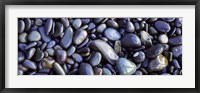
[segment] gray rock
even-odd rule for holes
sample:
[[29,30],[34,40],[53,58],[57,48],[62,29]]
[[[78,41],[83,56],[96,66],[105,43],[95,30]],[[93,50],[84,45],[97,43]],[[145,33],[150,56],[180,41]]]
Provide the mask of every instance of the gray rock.
[[175,46],[171,48],[172,53],[175,58],[177,58],[182,55],[182,45],[178,45],[180,46]]
[[74,44],[78,45],[82,43],[86,38],[88,34],[87,33],[85,30],[80,30],[82,29],[78,30],[77,30],[73,38],[73,40]]
[[134,34],[127,34],[123,37],[121,43],[122,41],[122,46],[127,47],[140,47],[141,46],[141,42],[138,36]]
[[116,67],[119,72],[120,75],[130,75],[134,74],[137,68],[137,65],[136,67],[135,63],[132,62],[125,58],[119,58],[116,63]]
[[99,52],[95,52],[97,53],[92,54],[92,57],[91,55],[90,61],[89,61],[92,66],[97,66],[101,61],[102,56],[101,55]]
[[30,60],[24,60],[23,62],[23,66],[27,68],[32,70],[36,70],[37,68],[37,67],[36,63]]
[[74,60],[75,61],[79,63],[81,63],[83,60],[82,56],[80,54],[74,53],[72,56],[72,57]]
[[31,32],[30,32],[28,36],[28,40],[32,42],[37,41],[39,41],[41,38],[41,36],[39,32],[37,31],[33,31]]
[[36,50],[35,48],[30,48],[28,51],[27,55],[27,59],[31,59],[34,55]]
[[67,52],[64,50],[56,50],[56,61],[61,64],[64,64],[66,62],[67,56]]
[[82,63],[80,66],[79,70],[79,74],[82,75],[94,75],[94,73],[93,69],[91,65],[87,63]]
[[111,28],[106,28],[104,32],[105,37],[112,41],[115,41],[120,39],[121,38],[121,34],[115,29]]
[[21,33],[19,36],[19,41],[23,43],[26,43],[27,41],[27,37],[28,37],[27,33]]
[[168,45],[181,45],[182,43],[182,36],[178,36],[170,38],[168,43],[170,44]]
[[53,65],[53,67],[55,71],[57,74],[58,75],[65,75],[65,71],[64,70],[60,64],[56,62],[54,62]]
[[19,20],[18,23],[18,33],[20,33],[24,32],[25,28],[25,24],[23,20]]
[[66,28],[66,29],[64,33],[64,36],[61,38],[60,43],[61,46],[66,49],[71,45],[73,36],[73,29],[70,27]]
[[166,57],[162,55],[160,55],[150,61],[149,64],[148,68],[149,68],[150,71],[161,71],[168,65],[168,61]]
[[111,71],[109,69],[105,68],[102,69],[102,74],[105,75],[112,75]]
[[164,49],[162,45],[161,44],[157,44],[147,49],[146,54],[147,57],[150,58],[154,58],[161,54],[162,53]]
[[82,23],[81,19],[75,19],[72,24],[72,26],[76,29],[80,28],[82,24]]

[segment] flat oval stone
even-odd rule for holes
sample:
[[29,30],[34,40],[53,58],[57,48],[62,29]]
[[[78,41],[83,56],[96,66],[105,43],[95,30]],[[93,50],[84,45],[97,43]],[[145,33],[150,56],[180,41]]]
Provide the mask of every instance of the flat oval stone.
[[57,75],[65,75],[65,71],[64,70],[60,64],[56,62],[53,63],[53,68],[55,71]]
[[73,65],[75,63],[73,59],[69,58],[67,58],[66,62],[71,65]]
[[56,29],[55,27],[55,31],[53,35],[55,37],[61,36],[60,35],[62,34],[63,30],[64,29],[63,24],[62,24],[58,22],[57,21],[55,25]]
[[49,34],[52,28],[53,23],[53,19],[52,18],[48,18],[45,24],[45,31],[46,35],[50,35]]
[[32,70],[36,70],[37,68],[37,67],[36,63],[30,60],[24,60],[23,62],[23,66],[27,68]]
[[34,55],[36,50],[35,48],[30,48],[28,51],[27,55],[27,59],[31,59]]
[[67,52],[64,50],[56,50],[56,61],[61,64],[64,64],[66,62],[67,56]]
[[168,43],[170,44],[168,45],[181,45],[182,43],[182,36],[178,36],[170,38]]
[[182,55],[182,45],[178,45],[180,46],[175,46],[171,48],[172,53],[175,58],[177,58]]
[[56,41],[53,40],[49,42],[48,43],[46,47],[47,48],[51,48],[55,46],[56,45]]
[[95,18],[93,19],[94,23],[98,24],[99,23],[102,21],[103,21],[104,18]]
[[97,26],[92,22],[88,24],[88,26],[87,30],[89,30],[89,31],[95,28]]
[[35,53],[33,57],[34,60],[36,61],[40,61],[44,56],[44,55],[43,51],[39,48],[37,48]]
[[134,32],[135,30],[135,28],[132,22],[128,21],[126,24],[126,31],[129,32]]
[[79,70],[79,74],[82,75],[94,75],[94,73],[93,69],[91,65],[87,63],[82,63],[80,66]]
[[74,60],[75,61],[79,63],[81,63],[83,60],[82,56],[80,54],[74,53],[72,56],[72,57]]
[[42,50],[44,50],[47,45],[47,43],[43,43],[40,48]]
[[27,45],[23,43],[19,43],[18,46],[21,51],[26,52],[26,49]]
[[146,54],[147,57],[150,58],[154,58],[162,53],[164,49],[162,45],[161,44],[157,44],[147,49]]
[[68,56],[72,56],[72,55],[76,50],[75,46],[70,46],[68,50],[67,49],[67,54]]
[[25,56],[23,52],[19,51],[18,52],[18,63],[22,62],[25,58]]
[[109,69],[105,68],[102,69],[102,74],[105,75],[112,75],[111,71]]
[[101,53],[104,59],[106,59],[109,63],[114,64],[115,64],[115,62],[119,57],[118,56],[113,49],[109,44],[102,40],[96,40],[92,41],[89,45],[89,47]]
[[88,37],[81,43],[81,44],[76,47],[79,49],[87,45],[90,40]]
[[89,18],[81,18],[82,24],[87,24],[91,21],[90,20]]
[[79,29],[81,30],[77,30],[73,38],[73,40],[74,44],[78,45],[82,43],[86,38],[88,34],[87,35],[87,31],[83,30]]
[[155,28],[162,33],[166,33],[170,31],[171,28],[169,24],[164,21],[156,21],[154,24]]
[[152,42],[153,37],[150,35],[145,31],[142,31],[140,32],[141,36],[141,40],[143,44],[147,47],[149,47],[153,45]]
[[48,34],[47,36],[44,29],[44,26],[42,26],[37,29],[39,30],[42,40],[47,43],[48,42],[52,39],[51,38]]
[[28,40],[32,42],[37,41],[39,41],[41,38],[41,36],[39,32],[37,31],[31,31],[28,36]]
[[119,26],[117,22],[113,20],[107,20],[106,23],[107,25],[114,28],[118,28]]
[[112,28],[107,28],[106,30],[105,28],[104,34],[106,37],[107,38],[112,41],[115,41],[120,39],[121,37],[121,35],[116,29]]
[[20,33],[24,32],[25,28],[25,24],[23,20],[19,20],[18,23],[18,33]]
[[25,48],[27,50],[30,48],[35,47],[37,44],[37,42],[31,42],[33,43],[29,43]]
[[158,34],[157,29],[156,31],[154,27],[149,27],[148,32],[150,35],[157,35]]
[[161,71],[168,65],[168,61],[166,57],[162,55],[160,55],[150,61],[149,64],[148,69],[149,67],[150,71]]
[[67,27],[71,24],[69,24],[69,20],[66,18],[60,18],[60,21],[63,25],[65,29]]
[[97,66],[101,61],[102,56],[101,55],[99,52],[94,52],[96,53],[92,54],[90,61],[89,61],[92,66]]
[[72,26],[76,29],[81,28],[79,27],[83,24],[82,23],[81,19],[75,19],[72,24]]
[[41,60],[41,63],[42,67],[47,68],[53,68],[53,63],[56,61],[50,57],[47,58],[45,58]]
[[60,41],[60,45],[64,48],[66,49],[71,45],[73,36],[73,29],[70,27],[66,28],[66,29],[63,36]]
[[180,69],[182,67],[178,64],[180,63],[175,59],[173,59],[172,62],[173,66],[177,69]]
[[172,22],[176,19],[174,18],[163,18],[161,19],[167,22]]
[[98,26],[97,29],[98,34],[99,33],[103,33],[107,26],[105,25],[107,24],[102,24]]
[[158,41],[161,43],[168,43],[168,38],[166,34],[162,34],[158,37]]
[[27,33],[21,33],[19,36],[19,41],[23,43],[26,43],[27,41],[27,37],[28,37]]
[[25,18],[24,22],[25,20],[25,31],[29,31],[29,30],[31,27],[31,22],[30,18]]
[[139,37],[137,35],[133,34],[126,34],[122,39],[121,43],[122,41],[122,46],[127,47],[140,47],[141,45],[141,41]]
[[136,67],[135,63],[132,62],[125,58],[119,58],[116,63],[116,67],[119,72],[120,75],[130,75],[134,74],[137,68],[137,65]]

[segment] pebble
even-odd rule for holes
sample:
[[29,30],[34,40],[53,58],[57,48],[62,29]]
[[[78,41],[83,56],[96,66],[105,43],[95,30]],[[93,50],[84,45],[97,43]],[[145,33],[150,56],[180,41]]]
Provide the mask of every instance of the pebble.
[[64,64],[66,62],[67,56],[67,52],[64,50],[56,50],[56,61],[61,64]]
[[143,62],[145,60],[145,56],[144,52],[140,51],[136,52],[133,56],[134,62],[139,63]]
[[157,35],[158,34],[157,29],[156,31],[154,27],[149,27],[148,29],[148,33],[151,35]]
[[104,59],[106,59],[109,63],[114,64],[115,64],[115,62],[119,57],[118,56],[113,49],[109,44],[102,40],[96,40],[92,41],[89,45],[89,47],[101,53]]
[[163,21],[156,21],[154,24],[155,28],[160,32],[162,33],[166,33],[170,31],[171,27],[170,26],[167,22]]
[[18,52],[18,63],[22,62],[25,58],[25,56],[23,52],[19,51]]
[[21,33],[19,36],[19,41],[23,43],[26,43],[27,41],[27,37],[28,37],[27,33]]
[[114,28],[118,28],[119,26],[117,22],[113,20],[107,20],[106,23],[107,25]]
[[129,32],[134,32],[135,30],[135,28],[132,22],[128,21],[126,24],[126,31]]
[[138,70],[133,74],[136,75],[143,75],[142,71]]
[[24,60],[23,62],[23,66],[27,68],[32,70],[36,70],[37,68],[37,67],[36,63],[30,60]]
[[67,55],[68,57],[72,56],[72,55],[76,50],[75,46],[70,46],[67,51]]
[[63,24],[62,24],[58,22],[56,22],[55,27],[55,31],[53,35],[54,37],[58,37],[62,34],[64,29]]
[[137,68],[137,65],[136,67],[135,63],[132,62],[125,58],[119,58],[116,63],[117,70],[118,70],[120,75],[130,75],[134,74]]
[[178,45],[180,46],[175,46],[171,48],[172,53],[175,58],[177,58],[182,55],[182,45]]
[[42,26],[37,29],[39,30],[42,40],[47,43],[48,42],[52,39],[51,38],[49,35],[46,35],[45,31],[43,26]]
[[110,40],[113,41],[119,40],[121,37],[120,33],[115,29],[113,28],[106,28],[104,32],[105,37]]
[[50,57],[47,58],[45,58],[41,60],[41,63],[42,67],[47,68],[53,68],[53,63],[56,61]]
[[40,26],[44,23],[43,22],[42,19],[38,18],[36,19],[35,20],[35,25]]
[[60,18],[61,23],[63,24],[64,28],[68,27],[70,24],[69,25],[69,20],[66,18]]
[[50,35],[49,34],[52,28],[53,23],[53,19],[52,18],[48,18],[45,24],[45,31],[46,35]]
[[82,24],[82,23],[81,19],[75,19],[72,24],[72,26],[76,29],[80,28]]
[[30,18],[26,18],[24,19],[25,23],[25,31],[29,31],[29,30],[31,27],[31,22]]
[[30,48],[28,51],[27,55],[27,59],[31,59],[34,55],[36,50],[35,48]]
[[107,26],[105,25],[107,24],[102,24],[98,26],[97,29],[98,34],[99,33],[103,33]]
[[34,60],[36,61],[40,61],[44,56],[44,54],[42,50],[38,48],[37,48],[35,53],[33,57]]
[[61,38],[60,43],[61,46],[66,49],[71,45],[73,36],[73,29],[70,27],[66,28],[66,29],[64,33],[64,36]]
[[71,65],[73,65],[75,63],[73,59],[69,58],[67,58],[66,62]]
[[137,35],[133,34],[126,34],[122,39],[121,44],[122,42],[122,46],[127,47],[140,47],[141,46],[141,42],[139,37]]
[[73,58],[75,62],[81,63],[83,60],[82,56],[79,54],[75,53],[72,55],[72,59]]
[[169,39],[169,45],[181,45],[182,43],[182,36],[175,36],[177,37],[173,37]]
[[92,22],[90,23],[89,24],[87,30],[89,30],[89,31],[95,28],[97,26]]
[[37,41],[39,41],[41,38],[41,36],[39,32],[37,31],[31,31],[28,36],[28,40],[32,42]]
[[97,66],[101,61],[102,56],[101,56],[100,52],[97,52],[93,54],[92,55],[89,62],[90,62],[91,66]]
[[20,33],[24,32],[25,28],[25,24],[23,20],[19,20],[18,23],[18,33]]
[[161,34],[160,36],[159,34],[158,41],[161,43],[168,43],[168,38],[166,34]]
[[74,35],[73,40],[74,44],[79,45],[80,44],[86,39],[87,35],[87,31],[83,30],[77,30],[75,34]]
[[162,45],[161,44],[157,44],[151,47],[146,50],[146,57],[150,58],[154,58],[161,54],[162,53],[164,49]]
[[102,75],[103,71],[101,68],[94,68],[94,74],[97,75]]
[[49,42],[48,43],[46,47],[47,48],[51,48],[55,46],[56,44],[57,43],[53,40]]
[[65,71],[64,70],[60,64],[56,62],[54,62],[53,65],[53,67],[55,71],[58,75],[65,75]]
[[80,66],[79,70],[79,74],[82,75],[94,75],[94,73],[93,69],[91,65],[87,63],[82,63]]
[[26,47],[25,45],[25,50],[29,50],[28,49],[33,47],[37,45],[37,42],[31,42],[33,43],[29,43]]
[[150,61],[148,67],[150,70],[151,71],[161,71],[168,65],[168,61],[166,57],[162,55],[160,55]]
[[102,69],[102,74],[105,75],[112,75],[111,71],[109,69],[105,68]]
[[173,66],[177,69],[180,69],[181,68],[177,60],[175,59],[173,59],[172,62]]
[[141,36],[141,40],[143,44],[147,47],[149,47],[153,45],[152,42],[153,37],[148,34],[147,32],[143,31],[140,32]]

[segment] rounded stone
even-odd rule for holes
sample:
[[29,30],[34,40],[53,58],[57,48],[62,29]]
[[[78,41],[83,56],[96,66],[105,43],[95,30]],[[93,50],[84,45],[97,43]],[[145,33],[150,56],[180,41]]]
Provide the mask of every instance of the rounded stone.
[[122,46],[127,47],[140,47],[141,45],[141,41],[139,37],[137,35],[133,34],[126,34],[122,39],[121,43],[122,41]]
[[87,63],[82,63],[80,66],[79,70],[79,74],[82,75],[94,75],[94,73],[93,69],[91,65]]
[[46,35],[50,35],[49,34],[52,28],[53,23],[53,19],[52,18],[48,18],[45,24],[45,31]]
[[61,64],[64,64],[66,62],[67,56],[67,52],[64,50],[56,50],[56,61]]
[[155,28],[162,33],[166,33],[170,31],[171,27],[170,26],[167,22],[163,21],[156,21],[154,24]]
[[70,46],[67,51],[68,56],[72,56],[72,55],[76,50],[75,46]]
[[161,43],[168,43],[168,38],[166,34],[162,34],[158,37],[158,41]]
[[45,47],[47,48],[51,48],[55,46],[56,45],[56,41],[53,40],[53,41],[48,42],[47,46]]
[[119,58],[116,63],[116,67],[119,72],[120,75],[130,75],[134,74],[137,68],[137,65],[136,67],[135,63],[132,62],[125,58]]
[[58,75],[65,75],[65,71],[64,70],[60,64],[56,62],[53,63],[53,68],[57,74]]
[[75,19],[72,24],[72,26],[76,29],[81,28],[79,27],[83,24],[82,23],[81,19]]
[[73,40],[74,44],[78,45],[82,43],[86,38],[88,34],[87,35],[87,31],[83,30],[77,30],[73,38]]
[[18,23],[18,33],[22,33],[25,29],[25,24],[23,20],[19,20]]
[[40,26],[44,23],[43,22],[42,19],[38,18],[36,19],[35,20],[35,25]]
[[149,68],[150,71],[161,71],[168,65],[168,61],[166,57],[162,55],[160,55],[150,61],[149,64],[148,68]]
[[71,45],[73,37],[73,29],[70,27],[66,28],[66,29],[63,36],[60,41],[60,45],[64,48],[66,49]]
[[18,52],[18,63],[22,62],[25,58],[25,56],[23,52],[19,51]]
[[47,58],[45,58],[41,60],[41,63],[42,67],[47,68],[53,68],[53,63],[56,61],[50,57]]
[[31,59],[34,55],[36,50],[35,48],[30,48],[28,51],[27,55],[27,59]]
[[133,56],[134,62],[140,63],[144,61],[145,59],[145,55],[143,51],[140,51],[136,52]]
[[81,63],[83,60],[82,56],[80,54],[74,53],[72,56],[72,57],[74,60],[75,61],[79,63]]
[[102,75],[103,72],[101,68],[94,68],[94,74],[97,75]]
[[106,29],[105,29],[104,33],[105,37],[112,41],[115,41],[120,39],[121,37],[121,35],[116,29],[112,28],[108,28]]
[[30,32],[28,36],[28,40],[32,42],[37,41],[39,41],[41,38],[41,36],[39,32],[37,31],[33,31],[31,32]]
[[181,45],[182,43],[182,36],[178,36],[170,38],[168,43],[170,44],[168,45]]
[[126,24],[126,31],[129,32],[134,32],[135,30],[135,28],[132,22],[128,21]]
[[23,43],[26,43],[27,41],[27,37],[28,37],[27,33],[21,33],[19,36],[19,41]]
[[98,26],[97,29],[98,34],[99,33],[103,33],[107,26],[105,25],[107,24],[102,24]]
[[91,55],[90,61],[89,61],[92,66],[97,66],[101,61],[102,56],[101,55],[99,52],[95,52],[97,53],[92,54],[92,57]]
[[161,44],[157,44],[147,49],[146,54],[147,57],[150,58],[154,58],[162,53],[164,50],[163,46]]
[[179,46],[175,46],[171,48],[172,53],[175,58],[177,58],[182,55],[182,45],[177,45]]
[[36,63],[30,60],[24,60],[23,62],[23,66],[27,68],[32,70],[36,70],[37,68],[37,67]]
[[111,71],[107,68],[103,68],[102,71],[102,75],[112,75]]

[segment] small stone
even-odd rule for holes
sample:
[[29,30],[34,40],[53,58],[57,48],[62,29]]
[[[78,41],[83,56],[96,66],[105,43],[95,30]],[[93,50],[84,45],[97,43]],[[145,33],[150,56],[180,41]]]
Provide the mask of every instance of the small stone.
[[33,31],[31,32],[30,32],[28,36],[28,40],[32,42],[37,41],[39,41],[41,38],[41,36],[39,32],[37,31]]
[[169,39],[169,45],[181,45],[182,43],[182,36],[175,36],[177,37],[173,37]]
[[36,50],[35,48],[30,48],[28,51],[27,55],[27,59],[31,59],[34,55]]
[[28,37],[27,33],[21,33],[19,36],[19,41],[23,43],[26,43],[27,41],[27,35]]
[[75,61],[79,63],[81,63],[83,60],[82,56],[80,54],[74,53],[72,56],[72,57],[74,60]]
[[135,30],[135,28],[132,22],[128,21],[126,24],[126,31],[129,32],[134,32]]
[[144,61],[145,60],[145,56],[144,52],[140,51],[139,51],[137,52],[133,55],[133,57],[134,61],[138,63],[140,63]]
[[94,70],[94,74],[97,75],[102,75],[103,72],[101,68],[95,68]]
[[125,58],[119,58],[116,63],[117,70],[118,70],[120,75],[130,75],[134,74],[137,68],[137,65],[136,67],[135,63],[132,62]]
[[36,61],[40,61],[44,56],[44,55],[43,51],[38,48],[37,48],[35,53],[33,57],[34,60]]
[[70,46],[67,51],[68,56],[72,56],[72,55],[76,50],[75,46]]
[[87,63],[82,63],[80,66],[79,70],[79,74],[82,75],[94,75],[94,73],[93,69],[91,65]]
[[72,24],[72,26],[76,29],[81,28],[79,27],[83,24],[82,23],[81,19],[75,19]]
[[22,33],[25,29],[25,24],[23,20],[19,20],[18,23],[18,33]]
[[163,51],[164,50],[162,45],[161,44],[157,44],[147,49],[146,54],[147,57],[150,58],[154,58],[162,53]]
[[172,53],[175,58],[177,58],[182,55],[182,45],[178,45],[180,46],[175,46],[171,48]]
[[48,18],[45,24],[45,31],[46,35],[50,35],[49,34],[52,28],[53,23],[53,19],[52,18]]
[[158,41],[161,43],[168,43],[168,38],[166,34],[162,34],[158,37]]
[[60,64],[56,62],[54,62],[53,65],[53,67],[55,71],[57,74],[58,75],[65,75],[65,71],[64,70]]
[[106,28],[106,24],[102,24],[97,27],[97,32],[99,33],[103,33]]
[[25,58],[25,56],[23,52],[19,51],[18,52],[18,63],[22,62]]
[[162,33],[166,33],[170,31],[171,28],[169,24],[164,21],[156,21],[154,24],[155,28]]
[[70,27],[66,28],[66,29],[64,33],[64,36],[61,38],[60,43],[61,46],[66,49],[71,45],[73,36],[73,29]]
[[61,64],[64,64],[65,63],[67,58],[67,54],[65,50],[56,50],[56,61]]
[[97,66],[101,61],[102,56],[101,55],[99,52],[95,52],[97,53],[92,54],[90,61],[89,61],[92,66]]
[[80,30],[82,29],[78,30],[77,30],[73,38],[73,40],[74,44],[78,45],[82,43],[86,38],[88,34],[87,33],[85,30]]
[[53,40],[54,41],[50,41],[47,45],[46,48],[51,48],[55,46],[56,44],[57,43]]
[[102,69],[102,74],[105,75],[112,75],[111,71],[109,69],[105,68]]
[[106,28],[104,32],[104,34],[106,37],[107,38],[112,41],[115,41],[120,39],[121,37],[120,33],[115,29],[111,28]]
[[41,35],[42,40],[47,43],[48,42],[52,39],[51,38],[49,35],[46,35],[45,31],[43,26],[39,27],[38,29]]
[[168,65],[168,61],[166,57],[162,55],[160,55],[158,56],[152,60],[150,62],[148,67],[150,70],[151,71],[161,71]]
[[140,47],[141,46],[141,42],[138,36],[134,34],[127,34],[123,37],[121,43],[122,41],[122,46],[127,47]]
[[30,60],[24,60],[23,62],[23,66],[27,68],[32,70],[36,70],[37,68],[37,67],[36,63]]

